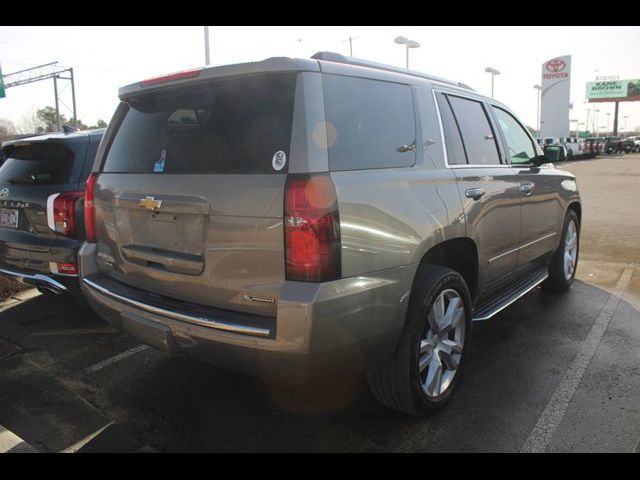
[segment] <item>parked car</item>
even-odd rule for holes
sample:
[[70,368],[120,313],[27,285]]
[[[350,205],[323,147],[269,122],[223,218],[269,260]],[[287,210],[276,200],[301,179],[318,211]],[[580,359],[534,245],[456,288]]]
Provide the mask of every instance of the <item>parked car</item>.
[[589,153],[589,157],[593,158],[601,153],[603,146],[602,142],[599,138],[595,137],[585,138],[585,148]]
[[47,293],[71,293],[74,299],[83,301],[78,281],[77,252],[84,238],[84,226],[83,209],[85,181],[91,171],[97,147],[104,133],[104,129],[70,134],[53,133],[18,139],[2,143],[2,152],[6,159],[0,168],[0,275],[32,285]]
[[622,140],[622,147],[625,153],[632,153],[638,150],[638,145],[637,147],[636,143],[633,138],[629,138]]
[[578,257],[581,205],[574,176],[547,163],[527,129],[506,106],[456,82],[328,53],[319,53],[310,59],[271,58],[260,62],[194,70],[147,80],[119,89],[120,103],[102,142],[86,189],[86,240],[79,253],[82,288],[95,311],[111,324],[162,350],[187,353],[216,365],[289,381],[305,381],[366,371],[373,395],[386,406],[418,416],[446,404],[457,385],[469,353],[473,320],[487,320],[541,283],[550,290],[567,290],[573,281]]
[[620,137],[614,136],[607,137],[602,138],[603,147],[603,151],[608,154],[615,153],[622,153],[624,150],[623,143]]

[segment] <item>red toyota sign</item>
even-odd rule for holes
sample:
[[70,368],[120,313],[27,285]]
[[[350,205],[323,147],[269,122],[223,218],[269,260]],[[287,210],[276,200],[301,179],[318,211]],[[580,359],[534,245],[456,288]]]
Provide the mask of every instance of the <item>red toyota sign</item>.
[[560,72],[566,68],[566,64],[563,60],[559,59],[552,59],[546,63],[546,67],[547,71],[554,73]]
[[568,73],[564,72],[567,66],[566,62],[561,59],[557,58],[549,61],[544,65],[545,69],[548,73],[543,73],[543,79],[549,80],[552,79],[563,79],[569,77]]

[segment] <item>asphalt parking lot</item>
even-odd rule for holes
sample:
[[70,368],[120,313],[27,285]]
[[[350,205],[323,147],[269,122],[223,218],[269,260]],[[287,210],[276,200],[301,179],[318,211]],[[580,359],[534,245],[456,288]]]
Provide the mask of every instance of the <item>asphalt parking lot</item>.
[[65,298],[44,296],[32,291],[24,291],[0,306],[0,423],[40,451],[203,451],[550,451],[640,452],[640,203],[636,194],[640,179],[640,153],[575,161],[557,166],[576,173],[583,200],[582,240],[577,280],[568,294],[554,295],[535,290],[488,322],[474,325],[472,357],[456,395],[446,408],[426,419],[407,418],[381,407],[373,400],[362,377],[306,388],[276,384],[155,351],[112,329],[88,311],[76,311]]

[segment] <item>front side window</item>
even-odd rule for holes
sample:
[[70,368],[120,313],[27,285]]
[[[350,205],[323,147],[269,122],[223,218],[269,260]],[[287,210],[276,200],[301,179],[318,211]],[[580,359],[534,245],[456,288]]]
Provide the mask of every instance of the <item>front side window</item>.
[[530,138],[519,122],[509,113],[497,107],[492,107],[495,113],[498,121],[499,126],[504,135],[511,159],[511,164],[530,164],[536,156],[536,151]]
[[323,82],[328,150],[331,170],[338,171],[413,166],[416,158],[416,142],[415,115],[411,88],[405,85],[375,80],[334,75],[324,75]]
[[500,165],[500,159],[495,138],[486,112],[482,103],[478,101],[472,100],[451,95],[447,96],[454,114],[462,136],[468,159],[468,163],[472,165],[476,164],[485,165]]

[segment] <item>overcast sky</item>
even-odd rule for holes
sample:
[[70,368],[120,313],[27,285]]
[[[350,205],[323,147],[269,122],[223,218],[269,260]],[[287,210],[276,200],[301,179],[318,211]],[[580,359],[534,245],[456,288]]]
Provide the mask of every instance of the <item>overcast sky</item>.
[[[584,103],[585,83],[594,79],[595,75],[617,75],[622,79],[640,78],[640,27],[316,27],[211,27],[211,64],[217,65],[259,60],[272,56],[308,57],[320,50],[349,54],[348,36],[357,37],[353,44],[354,56],[403,67],[405,60],[404,46],[394,44],[394,38],[399,35],[418,41],[422,47],[410,51],[411,68],[466,83],[482,93],[490,94],[490,75],[484,72],[488,65],[502,72],[496,77],[495,96],[515,111],[528,125],[535,126],[537,93],[532,87],[540,81],[542,63],[556,56],[572,54],[571,99],[575,105],[571,117],[586,121],[586,107],[595,108]],[[4,74],[54,61],[75,69],[78,117],[86,124],[94,124],[99,118],[109,121],[117,103],[117,91],[120,86],[160,74],[204,65],[203,27],[0,27],[0,64]],[[51,80],[8,89],[6,98],[0,100],[0,118],[9,118],[18,124],[26,113],[47,105],[54,106],[53,85]],[[629,130],[640,126],[640,102],[620,103],[620,129],[624,128],[624,116],[628,114],[627,126]],[[613,112],[613,103],[598,104],[601,125],[606,125],[606,112]],[[68,87],[63,94],[63,103],[72,107]],[[70,111],[62,104],[62,112],[70,118]]]

